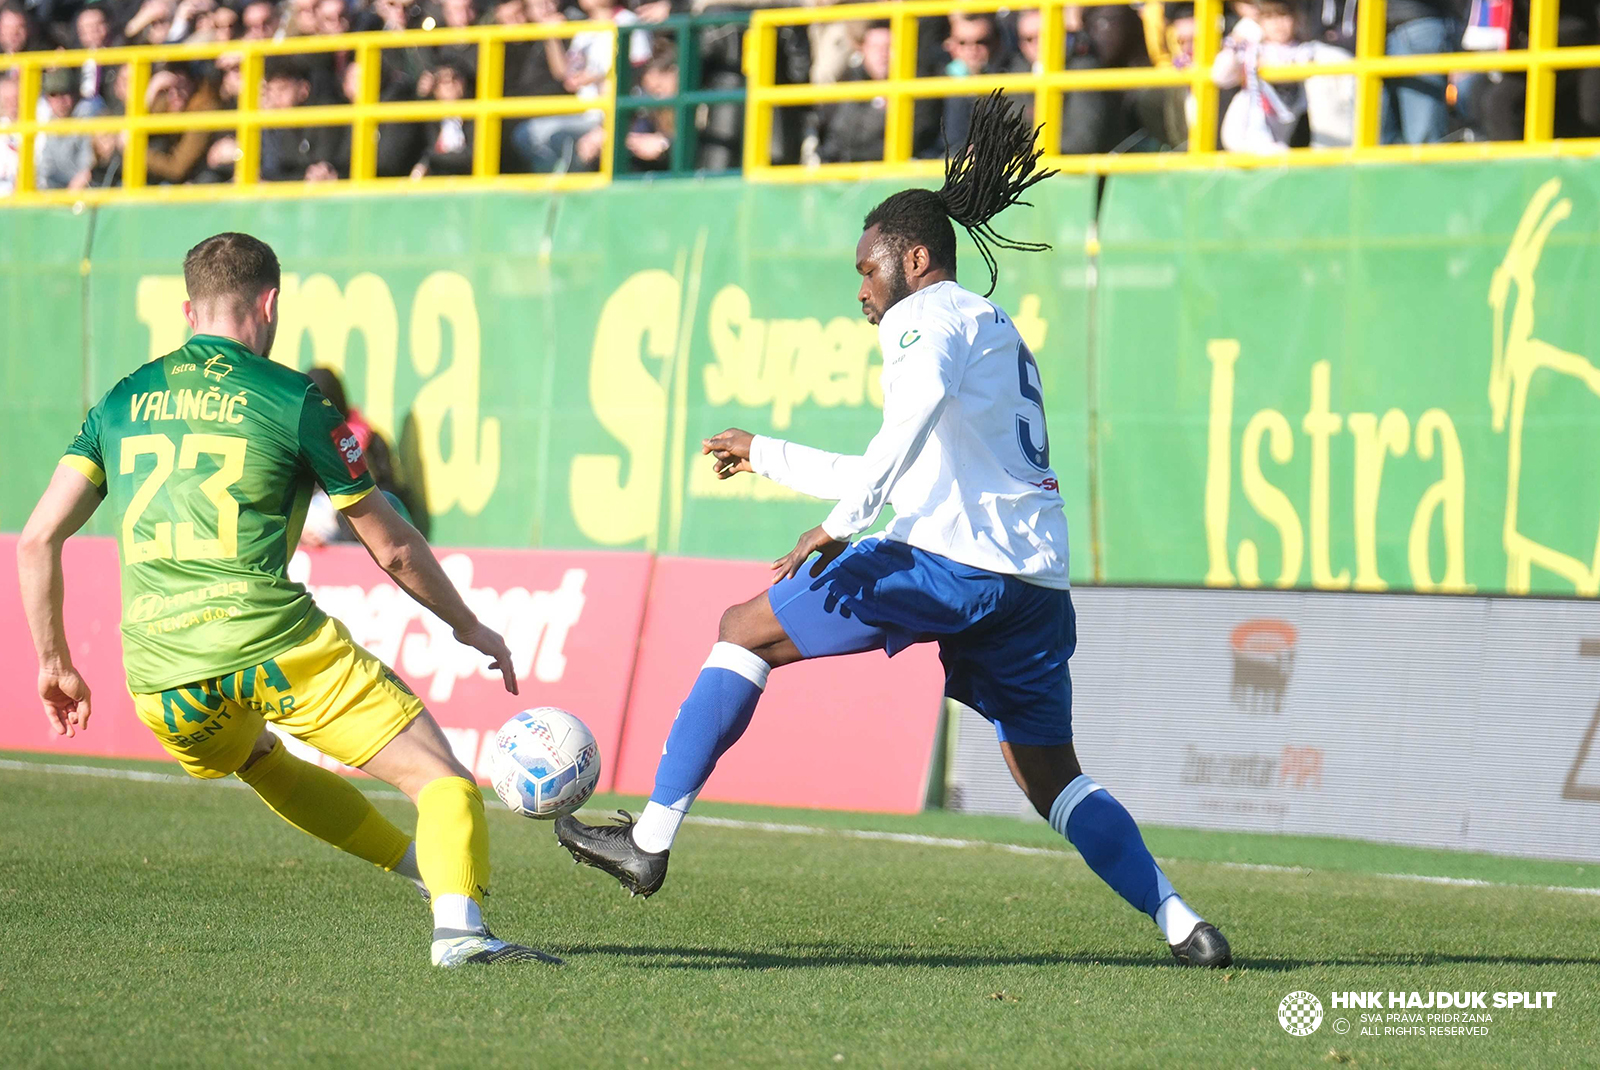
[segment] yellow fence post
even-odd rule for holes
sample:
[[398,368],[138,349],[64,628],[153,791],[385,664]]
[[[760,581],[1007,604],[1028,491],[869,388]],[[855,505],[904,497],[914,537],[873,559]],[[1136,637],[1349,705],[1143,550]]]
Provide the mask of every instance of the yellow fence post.
[[611,73],[604,86],[602,123],[607,133],[606,143],[601,152],[598,167],[604,181],[609,183],[614,175],[616,139],[624,135],[618,128],[616,103],[620,81],[619,64],[631,63],[629,49],[622,47],[623,33],[614,31],[611,46],[613,51]]
[[122,166],[123,174],[122,185],[124,189],[137,189],[146,186],[147,170],[148,128],[138,122],[139,118],[148,114],[147,95],[150,72],[150,61],[141,57],[130,62],[130,74],[128,98],[125,102],[125,114],[133,123],[127,130],[127,143],[124,149]]
[[381,93],[382,71],[382,54],[379,45],[369,43],[357,47],[355,55],[359,70],[359,88],[356,102],[363,110],[352,125],[349,179],[356,183],[368,182],[376,177],[378,125],[369,109],[378,103]]
[[1038,43],[1042,79],[1034,93],[1034,124],[1042,127],[1039,137],[1045,154],[1052,156],[1059,152],[1061,141],[1062,92],[1048,83],[1048,77],[1065,69],[1064,0],[1048,0],[1040,12],[1040,37]]
[[[40,66],[30,62],[21,67],[18,94],[18,120],[25,122],[37,115],[42,75]],[[36,132],[29,127],[24,127],[20,142],[16,191],[20,194],[32,193],[36,188],[35,158]]]
[[[1381,132],[1383,78],[1379,75],[1364,71],[1357,77],[1355,111],[1352,135],[1352,147],[1367,148],[1378,144]],[[1386,0],[1360,0],[1357,11],[1356,56],[1359,61],[1381,57],[1386,53],[1387,30],[1386,21]]]
[[500,168],[501,123],[492,105],[502,99],[504,79],[504,41],[496,38],[487,38],[480,42],[478,50],[478,79],[476,101],[473,161],[473,175],[480,178],[499,174]]
[[1538,143],[1549,142],[1553,137],[1555,72],[1544,63],[1550,58],[1550,52],[1557,47],[1559,10],[1557,0],[1531,0],[1528,37],[1529,64],[1527,79],[1524,141]]
[[248,50],[241,55],[241,83],[238,103],[239,125],[236,132],[236,142],[239,155],[235,165],[234,184],[242,186],[252,186],[259,182],[261,150],[261,128],[258,122],[261,86],[264,70],[263,56],[261,52]]
[[1223,13],[1221,0],[1196,0],[1191,91],[1196,105],[1195,118],[1188,134],[1188,152],[1193,153],[1214,153],[1217,148],[1219,91],[1211,76],[1213,63],[1220,48]]
[[772,110],[765,91],[775,84],[776,70],[776,27],[764,17],[764,12],[754,12],[746,35],[745,62],[746,88],[746,111],[744,157],[744,171],[746,175],[757,176],[770,167]]
[[898,9],[890,18],[891,44],[883,159],[885,163],[899,163],[910,159],[912,154],[915,100],[904,93],[908,83],[917,77],[918,18]]

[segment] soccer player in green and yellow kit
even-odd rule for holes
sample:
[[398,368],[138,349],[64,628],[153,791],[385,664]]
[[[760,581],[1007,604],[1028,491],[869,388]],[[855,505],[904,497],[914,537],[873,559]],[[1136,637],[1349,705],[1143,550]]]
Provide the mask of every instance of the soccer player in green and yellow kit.
[[[137,714],[191,776],[214,779],[237,773],[285,821],[350,853],[413,880],[431,900],[434,914],[432,961],[437,965],[555,958],[493,937],[484,924],[480,906],[489,882],[488,838],[481,793],[420,701],[390,669],[362,648],[286,574],[314,483],[321,484],[376,562],[407,592],[454,628],[455,638],[493,659],[513,695],[518,686],[503,638],[476,619],[421,538],[376,489],[343,416],[304,374],[267,360],[276,331],[280,268],[271,247],[248,235],[224,232],[198,244],[185,256],[186,316],[195,333],[187,345],[127,375],[90,412],[19,538],[21,597],[40,661],[39,694],[54,731],[69,736],[88,727],[90,688],[75,670],[64,632],[62,545],[104,501],[113,510],[121,560],[123,659]],[[392,825],[347,779],[290,755],[269,724],[404,791],[419,810],[414,840]]]

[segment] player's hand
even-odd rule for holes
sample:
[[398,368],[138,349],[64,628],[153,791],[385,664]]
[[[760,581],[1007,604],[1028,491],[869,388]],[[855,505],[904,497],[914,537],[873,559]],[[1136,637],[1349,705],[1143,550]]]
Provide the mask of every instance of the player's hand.
[[738,473],[755,471],[750,463],[751,448],[754,436],[748,432],[734,428],[702,441],[702,453],[713,455],[715,473],[719,479],[726,479]]
[[86,730],[91,714],[90,689],[81,676],[71,667],[64,669],[41,669],[38,679],[38,691],[48,720],[54,734],[74,737],[78,730]]
[[819,576],[826,567],[850,545],[848,541],[834,539],[819,525],[803,534],[791,552],[773,563],[774,577],[771,581],[775,584],[796,575],[814,552],[820,555],[808,574],[814,578]]
[[474,648],[491,658],[502,674],[506,691],[517,696],[519,690],[510,652],[503,639],[497,632],[478,622],[468,629],[455,631],[455,638],[463,644]]

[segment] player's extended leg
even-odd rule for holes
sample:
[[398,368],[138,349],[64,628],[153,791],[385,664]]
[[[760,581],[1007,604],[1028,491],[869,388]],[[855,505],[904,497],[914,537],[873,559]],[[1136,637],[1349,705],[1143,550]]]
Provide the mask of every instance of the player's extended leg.
[[498,940],[489,932],[483,920],[481,904],[489,883],[488,833],[482,795],[472,775],[455,758],[444,735],[430,714],[423,711],[360,768],[397,788],[411,798],[417,807],[416,859],[421,878],[431,896],[434,918],[432,957],[435,965],[447,966],[507,960],[561,961],[542,952]]
[[294,756],[278,738],[263,728],[245,764],[236,772],[240,779],[250,786],[274,812],[298,829],[384,869],[411,878],[426,896],[426,890],[417,871],[412,839],[386,819],[348,779]]
[[[558,839],[579,861],[609,872],[634,894],[649,896],[659,889],[665,878],[670,848],[686,813],[722,755],[740,738],[749,725],[771,669],[810,657],[834,655],[882,648],[883,633],[844,613],[830,616],[825,645],[815,645],[803,653],[779,620],[773,606],[791,604],[809,592],[810,578],[785,581],[722,615],[718,639],[673,723],[660,761],[652,794],[638,822],[592,827],[570,816],[559,819],[554,827]],[[818,615],[825,599],[816,597]]]
[[1002,740],[1001,750],[1015,779],[1037,811],[1078,850],[1091,869],[1130,904],[1156,921],[1177,959],[1184,964],[1215,967],[1228,966],[1232,960],[1228,942],[1216,928],[1199,917],[1177,893],[1148,850],[1130,813],[1107,791],[1082,772],[1072,743],[1040,747]]

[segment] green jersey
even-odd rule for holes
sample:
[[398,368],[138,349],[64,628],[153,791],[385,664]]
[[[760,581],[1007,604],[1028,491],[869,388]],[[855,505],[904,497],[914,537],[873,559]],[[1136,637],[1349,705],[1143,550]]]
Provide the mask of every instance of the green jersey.
[[114,386],[89,413],[63,461],[101,487],[118,532],[123,604],[122,629],[126,674],[132,691],[150,693],[248,668],[291,648],[316,631],[326,619],[303,586],[286,576],[314,483],[320,483],[338,508],[347,507],[375,489],[359,445],[340,413],[304,374],[260,357],[233,340],[203,334],[169,355],[146,364]]

